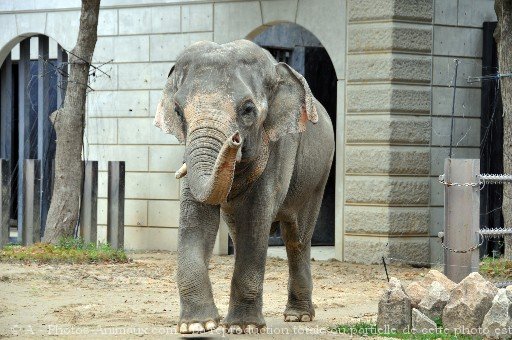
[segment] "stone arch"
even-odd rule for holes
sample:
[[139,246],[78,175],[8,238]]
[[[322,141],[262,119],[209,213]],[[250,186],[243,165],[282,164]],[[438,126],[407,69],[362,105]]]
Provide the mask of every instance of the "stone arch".
[[327,51],[335,69],[336,73],[338,79],[344,79],[344,72],[345,54],[344,49],[338,51],[338,46],[333,46],[327,42],[327,46],[317,34],[316,35],[314,29],[312,30],[294,21],[284,20],[276,20],[266,23],[254,29],[249,33],[245,37],[245,39],[252,40],[262,33],[268,29],[272,27],[280,24],[284,24],[288,23],[297,25],[309,32],[319,40],[321,44]]
[[[17,178],[11,181],[11,193],[14,198],[10,207],[12,226],[17,226],[17,241],[30,242],[21,238],[22,228],[26,228],[29,222],[24,221],[25,189],[24,175],[25,160],[30,159],[38,159],[36,174],[40,181],[40,196],[35,203],[39,206],[37,210],[37,219],[44,225],[51,198],[53,158],[55,151],[55,133],[49,119],[50,114],[63,104],[67,74],[67,53],[56,40],[45,34],[39,33],[35,30],[30,30],[31,33],[25,33],[8,38],[0,50],[1,61],[0,76],[0,103],[1,107],[0,124],[1,131],[0,136],[0,157],[9,160],[11,178]],[[11,53],[18,43],[20,47],[19,56],[13,56]],[[37,49],[37,56],[30,48],[35,41]]]
[[[338,94],[338,76],[334,67],[332,57],[315,34],[302,26],[285,20],[276,20],[268,24],[263,25],[250,32],[246,37],[269,50],[278,61],[284,61],[305,76],[314,94],[327,110],[336,130],[338,114],[343,117],[338,111],[337,100],[345,94]],[[334,162],[325,190],[322,204],[312,241],[313,246],[336,246],[336,233],[341,233],[341,229],[336,227],[335,214],[336,182],[336,162]],[[271,235],[269,245],[284,245],[279,235],[279,229],[276,233]],[[343,153],[335,155],[342,158]]]

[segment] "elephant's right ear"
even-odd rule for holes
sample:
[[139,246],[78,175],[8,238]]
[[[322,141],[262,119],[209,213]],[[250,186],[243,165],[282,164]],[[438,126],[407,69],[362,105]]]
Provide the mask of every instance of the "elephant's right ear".
[[163,92],[161,100],[158,104],[154,121],[154,125],[161,129],[166,133],[174,135],[181,143],[185,142],[184,124],[182,118],[175,111],[175,105],[174,96],[176,92],[176,81],[174,71],[174,65],[169,72],[168,79]]

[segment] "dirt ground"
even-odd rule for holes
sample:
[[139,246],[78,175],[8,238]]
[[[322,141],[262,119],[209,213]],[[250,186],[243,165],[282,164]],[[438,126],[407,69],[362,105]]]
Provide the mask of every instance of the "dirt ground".
[[[69,338],[80,336],[85,338],[117,335],[123,338],[173,336],[179,315],[179,300],[175,279],[176,253],[130,253],[133,261],[127,264],[47,265],[0,263],[0,338],[63,335]],[[282,316],[287,298],[287,270],[286,259],[268,258],[264,286],[264,305],[263,310],[267,323],[267,338],[291,337],[317,335],[326,339],[340,336],[326,333],[327,327],[343,323],[352,323],[375,320],[378,300],[386,283],[386,277],[382,266],[349,264],[336,261],[312,261],[312,268],[314,284],[313,300],[316,307],[316,319],[310,323],[285,323]],[[232,276],[233,256],[213,256],[210,267],[210,275],[217,305],[221,315],[225,315],[228,307],[230,281]],[[427,269],[389,266],[389,274],[407,282],[418,278],[426,273]],[[228,336],[219,329],[204,336],[210,337]],[[237,338],[251,337],[246,335]]]

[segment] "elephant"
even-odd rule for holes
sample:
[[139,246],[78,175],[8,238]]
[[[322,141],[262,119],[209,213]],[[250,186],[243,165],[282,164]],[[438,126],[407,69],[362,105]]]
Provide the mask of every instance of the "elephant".
[[[332,123],[325,109],[314,97],[304,77],[285,63],[277,62],[268,51],[246,39],[222,44],[203,41],[192,44],[181,52],[170,72],[156,111],[154,124],[166,133],[174,135],[185,146],[183,166],[175,175],[181,177],[177,264],[177,282],[180,300],[180,316],[177,328],[180,333],[193,333],[213,330],[220,326],[230,332],[258,332],[266,327],[262,311],[262,294],[269,236],[272,227],[279,227],[285,244],[289,267],[288,298],[284,313],[285,321],[311,322],[315,315],[312,299],[312,282],[310,264],[311,240],[334,154],[334,135]],[[208,272],[208,263],[211,257],[221,215],[227,223],[234,247],[234,265],[228,313],[222,320],[215,304]]]

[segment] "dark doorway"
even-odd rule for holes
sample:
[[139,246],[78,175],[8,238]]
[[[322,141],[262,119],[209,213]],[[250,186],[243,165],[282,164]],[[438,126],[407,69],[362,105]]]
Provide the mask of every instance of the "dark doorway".
[[[329,55],[318,39],[308,31],[297,25],[289,23],[276,25],[263,32],[255,38],[254,42],[267,49],[278,61],[285,62],[291,66],[305,77],[314,95],[326,109],[336,130],[336,109],[337,79],[335,70]],[[312,246],[334,246],[335,176],[335,166],[334,161],[325,190],[321,208],[316,225],[312,240]],[[269,245],[284,245],[280,235],[280,228],[274,228],[269,240]]]
[[[499,86],[498,79],[486,80],[481,82],[481,155],[480,173],[503,174],[503,111]],[[480,224],[481,228],[500,228],[504,227],[504,223],[502,211],[503,197],[503,185],[486,185],[480,192]],[[485,22],[483,25],[483,44],[482,67],[482,76],[494,75],[498,73],[498,62],[497,47],[493,35],[497,22]],[[481,256],[491,256],[504,253],[503,238],[494,238],[485,241],[481,250]]]
[[[58,59],[50,59],[48,54],[49,38],[44,36],[40,36],[34,39],[27,38],[20,43],[20,55],[19,60],[11,60],[11,53],[7,57],[0,69],[0,102],[1,110],[0,129],[1,157],[10,160],[11,178],[10,227],[18,230],[17,237],[11,238],[10,242],[17,242],[21,240],[20,232],[23,225],[23,167],[25,159],[39,159],[41,166],[40,217],[42,236],[50,203],[53,180],[53,161],[55,153],[55,132],[49,120],[49,114],[62,105],[64,91],[62,86],[65,82],[67,65],[65,63],[67,56],[62,48],[58,46]],[[30,59],[30,44],[34,40],[38,45],[39,59]]]
[[[326,50],[321,47],[306,47],[305,64],[305,77],[314,95],[320,103],[324,106],[330,117],[336,132],[336,105],[337,79],[334,67]],[[334,158],[330,171],[329,177],[325,189],[321,209],[317,221],[312,240],[312,245],[334,245],[334,232],[335,190],[335,176],[336,172]]]

